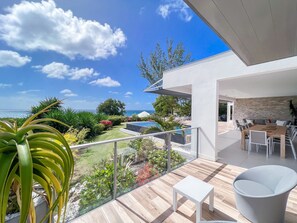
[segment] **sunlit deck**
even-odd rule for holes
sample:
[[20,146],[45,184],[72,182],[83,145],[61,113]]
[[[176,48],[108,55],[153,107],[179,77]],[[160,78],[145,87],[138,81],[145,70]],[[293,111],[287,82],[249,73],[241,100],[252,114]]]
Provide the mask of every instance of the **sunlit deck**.
[[[116,200],[108,203],[74,220],[75,223],[90,223],[101,222],[118,223],[122,222],[126,223],[131,222],[150,222],[154,223],[163,222],[173,222],[180,223],[195,222],[195,205],[190,201],[178,195],[178,208],[177,212],[173,212],[172,207],[172,186],[180,180],[189,175],[196,177],[213,185],[215,189],[214,212],[209,212],[207,203],[203,205],[202,218],[206,220],[231,220],[243,223],[249,222],[236,210],[235,199],[232,184],[234,178],[245,169],[240,167],[214,162],[207,161],[202,159],[196,159],[196,160],[168,174],[116,199]],[[295,188],[290,194],[288,201],[286,213],[286,223],[297,223],[297,189]]]

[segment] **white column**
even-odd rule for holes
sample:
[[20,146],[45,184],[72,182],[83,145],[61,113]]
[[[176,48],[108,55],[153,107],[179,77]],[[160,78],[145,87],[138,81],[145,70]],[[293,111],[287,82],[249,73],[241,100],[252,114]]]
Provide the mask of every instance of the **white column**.
[[[216,145],[218,114],[218,100],[217,81],[206,81],[208,82],[200,83],[202,82],[193,83],[192,88],[192,127],[200,127],[199,150],[198,155],[199,157],[215,161],[217,158]],[[192,141],[192,151],[195,152],[197,148],[196,145],[197,145],[196,141],[197,137],[195,133],[197,132],[193,130]]]

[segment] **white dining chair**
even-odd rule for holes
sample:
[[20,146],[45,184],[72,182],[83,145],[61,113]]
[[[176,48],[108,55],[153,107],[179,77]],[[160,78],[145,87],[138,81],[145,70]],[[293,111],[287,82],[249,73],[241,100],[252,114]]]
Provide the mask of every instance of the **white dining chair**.
[[[295,134],[286,134],[285,139],[285,144],[286,146],[290,146],[292,151],[293,156],[295,160],[297,159],[295,147],[293,141],[296,136],[297,131]],[[274,150],[275,143],[276,144],[280,144],[280,139],[278,138],[273,138],[271,141],[272,148],[271,148],[273,152]]]
[[266,156],[268,159],[269,155],[270,153],[271,155],[270,137],[267,137],[267,133],[266,131],[262,131],[250,130],[249,133],[249,143],[248,154],[250,154],[252,147],[252,145],[256,145],[256,151],[258,152],[260,146],[265,146],[266,148]]

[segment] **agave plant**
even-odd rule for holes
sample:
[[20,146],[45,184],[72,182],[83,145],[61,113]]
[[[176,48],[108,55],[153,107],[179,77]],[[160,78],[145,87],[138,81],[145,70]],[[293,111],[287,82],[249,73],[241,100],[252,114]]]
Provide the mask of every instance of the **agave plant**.
[[18,127],[16,123],[12,123],[7,121],[0,121],[0,222],[3,223],[5,220],[9,194],[12,187],[17,196],[20,209],[20,223],[25,223],[28,218],[34,223],[36,216],[34,204],[32,197],[32,193],[34,184],[38,184],[43,188],[48,204],[49,210],[42,222],[46,221],[53,222],[52,218],[53,212],[57,213],[57,222],[65,218],[66,205],[68,200],[70,181],[73,174],[74,163],[72,153],[68,144],[61,133],[55,129],[45,124],[48,121],[60,122],[56,120],[46,118],[36,119],[41,114],[48,110],[52,106],[56,106],[56,102],[28,118],[22,126]]

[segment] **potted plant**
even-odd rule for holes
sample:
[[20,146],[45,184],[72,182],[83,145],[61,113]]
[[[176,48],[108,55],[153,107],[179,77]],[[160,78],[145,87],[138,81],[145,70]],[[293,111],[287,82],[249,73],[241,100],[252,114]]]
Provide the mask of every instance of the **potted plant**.
[[294,105],[293,104],[292,100],[290,100],[289,103],[289,107],[291,115],[294,119],[294,120],[293,124],[296,125],[297,125],[297,111]]
[[61,133],[55,129],[45,124],[48,121],[60,122],[54,119],[44,118],[36,119],[40,115],[56,104],[56,102],[37,113],[31,116],[19,127],[14,123],[6,121],[0,121],[0,216],[0,223],[5,222],[5,219],[9,196],[12,190],[17,198],[20,211],[19,220],[20,223],[25,223],[29,219],[32,223],[36,222],[36,214],[32,195],[34,190],[33,186],[37,184],[43,189],[43,193],[47,202],[48,210],[40,222],[53,222],[53,212],[57,215],[57,222],[65,218],[66,205],[68,200],[70,181],[73,174],[74,162],[71,150],[68,144]]

